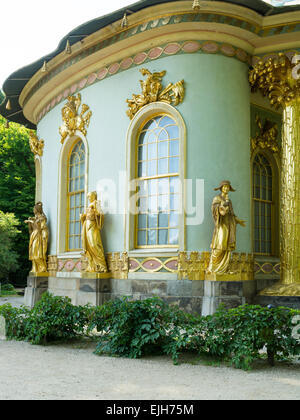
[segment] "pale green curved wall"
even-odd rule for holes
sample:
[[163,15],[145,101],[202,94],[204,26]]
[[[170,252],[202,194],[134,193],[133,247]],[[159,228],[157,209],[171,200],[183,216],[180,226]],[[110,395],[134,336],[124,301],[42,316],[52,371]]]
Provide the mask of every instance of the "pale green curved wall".
[[[126,114],[127,107],[126,99],[131,97],[133,93],[140,93],[139,81],[142,77],[138,68],[145,67],[152,71],[168,70],[163,83],[175,82],[185,79],[186,95],[183,103],[177,107],[185,122],[187,130],[186,178],[205,179],[205,213],[204,222],[198,226],[187,227],[186,244],[188,250],[208,250],[213,230],[213,224],[210,210],[211,202],[215,193],[213,189],[224,179],[229,179],[237,190],[231,196],[236,214],[248,222],[246,228],[238,228],[237,240],[239,252],[250,252],[250,149],[249,145],[250,131],[250,92],[247,77],[247,66],[235,59],[218,55],[198,54],[185,54],[162,58],[128,70],[97,83],[81,91],[82,102],[89,105],[93,113],[87,136],[90,151],[89,172],[89,190],[96,189],[97,181],[102,178],[112,179],[118,185],[118,171],[126,171],[126,134],[130,121]],[[50,253],[55,255],[56,249],[58,162],[61,144],[58,129],[62,123],[61,116],[62,103],[46,115],[38,125],[38,135],[45,140],[45,150],[43,158],[43,199],[45,211],[48,217],[52,235]],[[124,224],[125,219],[123,215],[107,215],[103,236],[104,245],[107,252],[124,250]],[[121,196],[124,201],[123,192]]]

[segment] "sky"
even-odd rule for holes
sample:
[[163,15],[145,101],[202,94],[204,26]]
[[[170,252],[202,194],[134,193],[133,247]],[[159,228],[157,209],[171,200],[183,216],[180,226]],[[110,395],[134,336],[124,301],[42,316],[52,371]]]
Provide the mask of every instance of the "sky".
[[61,39],[78,26],[90,20],[107,14],[137,2],[137,0],[54,0],[47,1],[38,0],[6,0],[1,3],[0,40],[1,61],[0,62],[0,88],[10,74],[23,67],[34,62],[40,58],[50,53],[56,49]]

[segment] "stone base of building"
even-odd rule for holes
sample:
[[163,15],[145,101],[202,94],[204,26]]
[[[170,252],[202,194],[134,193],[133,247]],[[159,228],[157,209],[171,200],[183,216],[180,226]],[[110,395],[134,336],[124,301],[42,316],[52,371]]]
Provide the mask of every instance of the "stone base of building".
[[209,280],[204,280],[204,291],[202,311],[201,313],[203,316],[210,315],[216,312],[216,311],[221,304],[227,309],[233,308],[247,303],[252,304],[257,288],[256,280],[241,281],[235,280],[231,281],[227,280],[223,281]]
[[[265,305],[272,304],[278,306],[275,301],[275,297],[268,297],[258,296],[259,292],[265,288],[273,285],[277,279],[260,279],[240,280],[235,276],[233,280],[221,278],[209,280],[200,280],[178,279],[176,274],[164,273],[158,273],[154,275],[150,273],[129,273],[128,279],[120,279],[112,278],[112,273],[106,273],[102,275],[88,275],[79,272],[77,276],[70,273],[57,276],[42,277],[28,277],[28,284],[25,293],[25,305],[32,307],[39,300],[43,292],[47,290],[55,296],[68,296],[74,305],[83,305],[88,304],[100,306],[107,301],[117,299],[125,296],[133,300],[140,300],[155,296],[159,296],[166,302],[177,306],[186,312],[207,315],[213,314],[222,303],[227,309],[246,304],[258,304]],[[300,298],[288,297],[284,300],[281,296],[281,305],[295,307]]]
[[29,307],[32,308],[40,299],[43,293],[47,291],[48,289],[48,278],[49,274],[47,273],[43,273],[43,275],[29,275],[27,278],[27,287],[25,288],[24,301],[24,305]]
[[300,296],[269,296],[259,295],[254,298],[254,303],[262,306],[266,306],[271,305],[275,307],[283,306],[286,307],[300,310]]
[[133,300],[140,300],[155,296],[158,296],[168,303],[173,304],[190,313],[194,312],[201,313],[202,308],[203,290],[203,281],[179,280],[171,278],[167,275],[163,275],[156,279],[150,277],[146,278],[136,278],[136,277],[125,279],[104,278],[100,279],[94,278],[71,278],[49,277],[49,292],[57,296],[69,296],[74,305],[84,305],[88,303],[95,305],[101,305],[106,301],[120,298],[125,296]]

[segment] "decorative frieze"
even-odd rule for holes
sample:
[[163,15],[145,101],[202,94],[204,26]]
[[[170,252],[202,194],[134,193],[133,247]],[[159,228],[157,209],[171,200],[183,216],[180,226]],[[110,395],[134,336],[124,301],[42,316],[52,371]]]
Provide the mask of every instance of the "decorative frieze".
[[129,264],[128,259],[128,254],[125,252],[121,253],[117,252],[115,253],[108,253],[106,257],[109,272],[113,273],[112,274],[112,277],[116,279],[127,279],[128,277]]

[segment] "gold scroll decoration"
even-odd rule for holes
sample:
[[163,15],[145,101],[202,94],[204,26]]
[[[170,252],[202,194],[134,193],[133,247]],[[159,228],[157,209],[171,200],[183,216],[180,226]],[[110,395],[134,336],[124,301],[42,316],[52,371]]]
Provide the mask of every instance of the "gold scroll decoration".
[[204,252],[200,253],[195,251],[192,251],[189,257],[187,252],[180,252],[178,258],[178,280],[184,279],[195,280],[204,280],[205,276],[205,272],[208,267],[210,259],[210,252]]
[[128,256],[127,252],[121,253],[117,252],[115,253],[108,253],[106,257],[107,259],[107,263],[109,271],[110,272],[112,273],[112,277],[116,279],[127,279],[128,277],[129,265],[128,260]]
[[279,153],[279,146],[277,141],[278,133],[278,125],[267,118],[263,124],[259,116],[256,114],[256,121],[259,131],[257,132],[255,137],[251,139],[251,154],[256,148],[267,149],[274,153]]
[[[81,95],[79,92],[77,96],[68,96],[67,102],[62,109],[62,113],[63,125],[59,128],[59,132],[61,136],[61,143],[63,144],[65,140],[68,136],[73,136],[77,130],[81,132],[85,137],[87,133],[87,128],[89,125],[92,114],[88,105],[84,104],[81,105]],[[80,112],[80,105],[82,110]]]
[[176,106],[183,101],[185,93],[184,84],[184,79],[174,84],[170,83],[164,88],[161,82],[167,71],[156,72],[152,73],[148,70],[143,67],[140,71],[143,76],[147,76],[146,80],[140,80],[142,92],[141,94],[133,94],[132,99],[127,99],[128,107],[127,114],[131,120],[139,110],[146,105],[150,103],[161,101]]
[[269,59],[265,62],[259,61],[250,72],[249,80],[253,90],[259,90],[270,99],[271,103],[277,107],[283,106],[283,125],[281,159],[281,192],[280,215],[280,245],[281,277],[279,283],[260,292],[264,295],[285,295],[300,296],[300,197],[299,193],[300,189],[300,78],[296,71],[298,58],[294,56],[291,60],[284,54],[280,53],[275,57]]
[[44,140],[39,140],[35,132],[31,130],[30,132],[29,130],[29,142],[30,148],[33,154],[41,157],[43,155],[44,145]]

